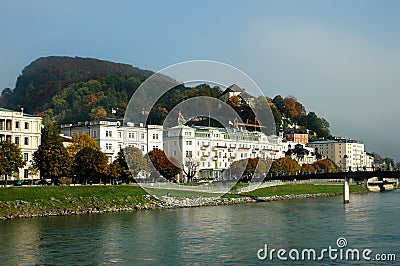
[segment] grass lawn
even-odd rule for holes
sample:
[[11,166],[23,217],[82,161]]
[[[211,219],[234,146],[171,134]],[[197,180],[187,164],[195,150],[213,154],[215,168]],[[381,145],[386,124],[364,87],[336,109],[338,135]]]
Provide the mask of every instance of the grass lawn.
[[[291,184],[289,185],[282,185],[270,187],[263,188],[252,191],[251,192],[243,193],[243,195],[259,197],[265,197],[277,195],[279,196],[288,195],[311,194],[325,193],[334,194],[343,194],[343,185],[329,185],[322,184],[324,185],[304,184]],[[350,192],[366,192],[368,191],[365,187],[357,185],[350,185]]]
[[139,196],[147,194],[141,187],[137,186],[49,186],[37,187],[16,187],[0,188],[0,201],[7,201],[22,200],[26,201],[48,199],[52,197],[56,199],[73,198],[83,197],[84,198],[89,197],[104,198],[102,199],[111,198],[118,198],[131,196]]

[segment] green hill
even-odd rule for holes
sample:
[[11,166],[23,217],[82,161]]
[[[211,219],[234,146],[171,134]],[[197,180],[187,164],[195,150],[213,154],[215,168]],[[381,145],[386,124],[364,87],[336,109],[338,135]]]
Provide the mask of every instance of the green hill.
[[[22,106],[27,113],[49,117],[57,123],[72,123],[110,117],[123,118],[129,99],[142,82],[154,72],[140,69],[127,64],[116,63],[97,59],[59,56],[41,57],[24,68],[17,80],[15,89],[4,89],[0,98],[0,106],[18,111]],[[306,108],[293,97],[283,98],[279,94],[273,98],[266,98],[275,119],[277,129],[282,125],[285,130],[290,126],[297,125],[304,129],[308,128],[317,133],[319,137],[326,137],[330,136],[329,123],[324,119],[319,117],[313,112],[306,112]],[[156,104],[150,112],[149,122],[153,124],[162,124],[164,119],[174,106],[191,97],[201,96],[218,97],[223,92],[218,86],[212,87],[202,84],[192,88],[180,85],[167,92]],[[255,122],[255,117],[248,105],[239,99],[232,99],[227,102],[239,114],[243,121]]]
[[[124,93],[131,94],[141,82],[153,73],[152,71],[144,70],[125,64],[115,63],[98,59],[60,56],[51,56],[39,58],[23,69],[22,73],[17,80],[15,90],[6,89],[2,92],[1,101],[3,106],[13,109],[18,109],[23,106],[27,113],[39,113],[54,108],[52,101],[54,97],[63,93],[72,85],[94,81],[105,82],[114,88],[111,89]],[[123,84],[117,84],[122,86],[115,86],[118,82]]]

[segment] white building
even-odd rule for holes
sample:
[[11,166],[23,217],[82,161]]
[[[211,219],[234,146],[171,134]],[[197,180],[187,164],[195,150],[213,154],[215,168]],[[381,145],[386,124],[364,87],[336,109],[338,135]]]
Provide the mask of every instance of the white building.
[[156,148],[162,149],[163,145],[163,135],[162,126],[154,125],[149,125],[145,127],[142,123],[137,124],[131,123],[124,123],[123,120],[117,119],[102,119],[102,120],[79,122],[75,125],[69,124],[65,125],[61,125],[60,133],[66,136],[72,136],[76,133],[87,133],[97,141],[101,149],[107,156],[110,162],[116,159],[118,152],[122,149],[128,146],[133,146],[139,148],[145,154]]
[[341,138],[337,138],[330,140],[326,140],[316,141],[308,143],[309,146],[315,148],[316,152],[320,153],[321,155],[325,156],[335,162],[343,171],[344,169],[353,171],[366,169],[370,170],[372,166],[373,160],[370,155],[365,152],[363,142],[349,139]]
[[169,129],[164,137],[164,151],[170,157],[184,164],[186,160],[194,160],[198,162],[198,171],[197,176],[201,178],[209,178],[220,179],[222,171],[228,168],[233,161],[250,158],[276,159],[284,156],[284,146],[269,139],[269,137],[260,132],[252,132],[242,129],[237,129],[231,128],[227,129],[208,127],[178,125]]
[[23,109],[19,112],[6,109],[0,107],[0,141],[9,140],[18,145],[21,150],[24,159],[27,163],[25,167],[19,170],[18,176],[8,177],[8,180],[35,179],[40,176],[37,174],[29,173],[28,169],[31,165],[33,154],[38,148],[41,142],[41,132],[42,118],[40,117],[30,115],[23,113]]

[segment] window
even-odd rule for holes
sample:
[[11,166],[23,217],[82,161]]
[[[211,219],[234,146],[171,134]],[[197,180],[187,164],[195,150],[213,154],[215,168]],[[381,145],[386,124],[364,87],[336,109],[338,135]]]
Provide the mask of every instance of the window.
[[29,123],[27,122],[25,122],[25,126],[24,127],[25,129],[29,129]]
[[29,174],[28,169],[24,169],[24,177],[25,179],[29,178],[28,175]]
[[176,156],[176,150],[174,150],[173,153],[174,156]]
[[15,144],[19,145],[20,143],[20,137],[15,137]]
[[153,134],[153,140],[157,140],[158,138],[158,134]]
[[185,136],[191,136],[191,132],[185,132]]
[[122,132],[120,130],[118,133],[118,137],[121,138],[122,138]]
[[20,123],[21,122],[17,121],[15,123],[15,128],[18,129],[20,128]]
[[142,144],[141,149],[144,153],[145,149],[145,146],[143,145]]
[[143,133],[141,133],[141,139],[145,139],[145,134]]
[[97,138],[97,131],[95,129],[93,132],[93,137],[96,138]]
[[112,137],[112,131],[106,131],[106,137]]
[[190,158],[191,156],[192,158],[192,151],[186,151],[186,157]]
[[110,143],[106,143],[106,150],[112,150],[112,144]]
[[28,159],[28,153],[24,153],[23,155],[24,161],[28,161],[29,157]]
[[29,139],[30,138],[26,137],[24,139],[24,145],[29,145]]
[[128,132],[128,138],[130,139],[134,139],[135,137],[135,133],[133,132]]
[[192,145],[192,141],[186,141],[186,145]]

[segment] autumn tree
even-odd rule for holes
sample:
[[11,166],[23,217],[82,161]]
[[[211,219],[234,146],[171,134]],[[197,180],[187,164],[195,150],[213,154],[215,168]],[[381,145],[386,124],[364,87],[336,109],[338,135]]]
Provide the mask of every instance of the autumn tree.
[[68,151],[73,159],[74,157],[75,159],[76,154],[81,150],[84,148],[92,148],[90,149],[101,151],[101,150],[96,140],[93,138],[88,134],[85,132],[81,132],[83,133],[75,133],[72,139],[72,144],[68,147]]
[[265,160],[260,158],[248,158],[250,159],[245,159],[234,161],[230,166],[225,172],[229,173],[235,179],[250,180],[253,176],[258,177],[264,177],[265,175],[268,171],[270,166],[271,166],[271,162],[269,159]]
[[322,172],[333,172],[337,170],[338,168],[338,167],[331,159],[325,158],[326,159],[319,160],[313,163],[313,166],[317,171]]
[[[165,178],[169,180],[174,180],[176,175],[180,173],[181,169],[172,163],[163,150],[157,149],[151,150],[148,154],[149,163],[153,166],[154,166],[154,170],[155,170]],[[153,175],[154,177],[154,173],[153,171]]]
[[316,170],[315,169],[313,165],[309,164],[303,164],[301,167],[302,174],[303,173],[311,174],[315,173]]
[[9,178],[7,177],[19,172],[19,168],[24,167],[26,163],[23,159],[23,157],[20,148],[15,144],[8,140],[7,140],[0,142],[0,175],[4,176],[5,183],[5,187],[7,184],[7,180]]
[[284,157],[286,158],[283,158],[277,159],[273,161],[270,170],[270,172],[275,173],[282,173],[285,175],[295,175],[301,168],[297,161],[293,159]]

